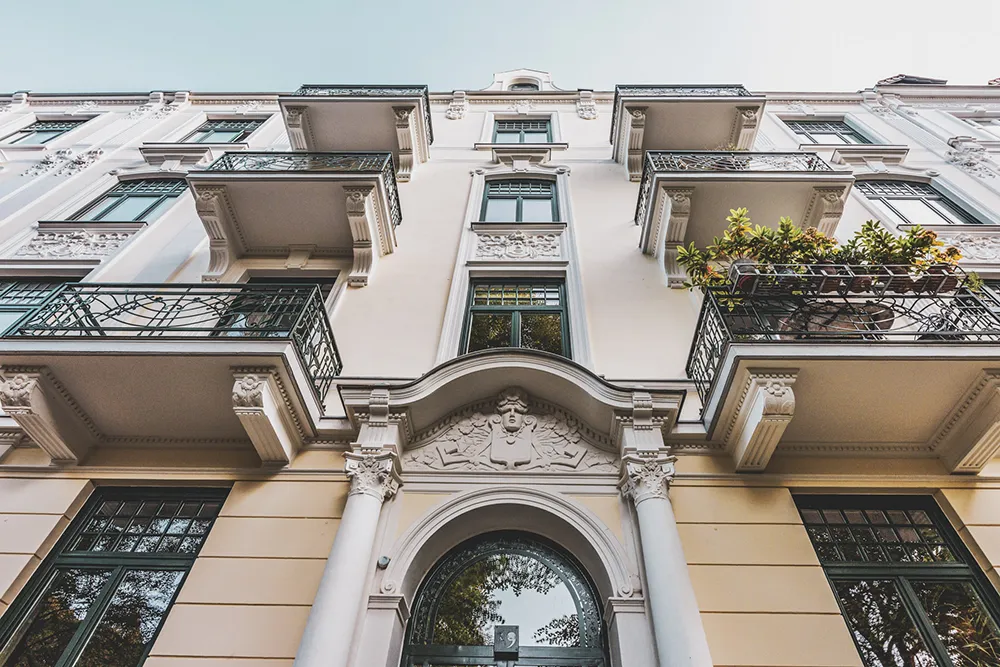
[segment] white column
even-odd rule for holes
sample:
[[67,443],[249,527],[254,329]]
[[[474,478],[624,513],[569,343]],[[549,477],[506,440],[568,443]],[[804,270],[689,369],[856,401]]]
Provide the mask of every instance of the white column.
[[622,494],[633,499],[637,511],[646,580],[646,595],[650,607],[659,667],[713,667],[710,654],[674,515],[667,491],[674,474],[674,457],[657,452],[632,454],[623,457]]
[[383,450],[361,450],[361,453],[346,452],[346,472],[351,480],[351,488],[332,548],[325,567],[296,656],[293,667],[347,667],[351,646],[363,600],[380,511],[384,500],[395,493],[400,484],[393,454]]

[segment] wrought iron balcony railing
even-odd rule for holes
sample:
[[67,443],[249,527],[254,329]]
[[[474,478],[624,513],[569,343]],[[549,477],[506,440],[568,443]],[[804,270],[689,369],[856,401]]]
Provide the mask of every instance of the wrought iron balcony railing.
[[754,97],[743,85],[616,85],[612,121],[612,142],[618,125],[620,102],[623,98],[633,97],[648,98],[665,98],[730,97],[734,98],[745,97]]
[[391,219],[394,226],[399,226],[401,219],[396,177],[391,153],[385,152],[243,152],[226,152],[205,169],[207,173],[219,172],[320,173],[340,173],[379,174],[384,180]]
[[290,340],[312,383],[317,396],[322,400],[343,367],[318,286],[295,284],[238,285],[170,284],[154,285],[132,284],[87,284],[75,283],[62,286],[29,312],[4,335],[11,338],[128,338],[132,339],[233,341],[238,338],[253,340]]
[[751,265],[734,267],[731,285],[711,289],[706,293],[686,368],[704,403],[731,343],[830,344],[835,343],[932,345],[954,343],[1000,344],[1000,302],[985,294],[976,294],[968,288],[966,274],[957,268],[915,275],[903,266],[790,265],[763,272]]
[[653,181],[657,173],[730,173],[749,172],[758,173],[833,172],[832,167],[816,154],[807,152],[757,152],[735,151],[646,151],[635,218],[636,224],[642,224],[649,204]]
[[429,108],[429,93],[427,85],[340,85],[304,84],[294,94],[295,96],[314,97],[405,97],[420,96],[424,98],[423,113],[428,135],[428,142],[433,144],[433,132]]

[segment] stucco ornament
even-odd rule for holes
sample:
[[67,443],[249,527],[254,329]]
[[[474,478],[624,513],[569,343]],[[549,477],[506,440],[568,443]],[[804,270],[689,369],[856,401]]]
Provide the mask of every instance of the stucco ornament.
[[481,410],[487,405],[480,405],[447,418],[441,425],[432,430],[433,435],[427,442],[403,454],[403,465],[408,470],[435,470],[486,471],[490,470],[527,471],[564,471],[613,472],[617,471],[616,458],[612,453],[601,450],[584,437],[585,425],[559,410],[532,404],[523,389],[512,387],[498,394],[492,414]]
[[110,255],[131,237],[131,233],[93,232],[85,230],[68,232],[39,232],[29,242],[17,249],[14,257],[30,257],[44,259],[62,259],[97,258]]
[[5,408],[14,407],[26,407],[31,405],[31,394],[38,380],[25,374],[16,374],[0,383],[0,402]]
[[61,149],[45,155],[36,163],[22,173],[22,176],[27,176],[29,177],[43,174],[51,170],[74,156],[74,152],[69,149]]
[[530,235],[518,231],[507,235],[480,235],[476,249],[476,258],[507,259],[534,259],[540,257],[558,257],[560,253],[558,236],[551,234],[534,234]]
[[351,481],[351,487],[349,495],[363,494],[375,498],[381,502],[393,495],[398,491],[400,484],[399,478],[395,471],[395,467],[392,454],[381,450],[374,452],[366,450],[359,452],[349,452],[345,454],[346,461],[345,470],[346,474]]
[[995,261],[1000,260],[1000,236],[982,235],[969,232],[949,236],[944,239],[947,243],[956,247],[960,250],[964,259],[974,261]]
[[265,382],[262,378],[257,375],[245,375],[234,383],[232,399],[235,407],[263,407],[263,389]]
[[651,455],[628,455],[622,458],[622,478],[619,485],[622,494],[626,497],[631,497],[636,505],[649,499],[667,499],[668,488],[674,477],[676,457],[659,453]]
[[947,153],[948,162],[973,175],[985,178],[996,178],[996,173],[992,167],[990,156],[986,149],[973,138],[965,137],[955,137],[947,142],[952,147]]

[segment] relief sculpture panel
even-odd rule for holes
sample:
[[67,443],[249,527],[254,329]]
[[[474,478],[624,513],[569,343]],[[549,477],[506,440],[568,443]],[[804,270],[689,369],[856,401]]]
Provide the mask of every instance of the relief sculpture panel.
[[447,418],[420,437],[416,446],[403,454],[402,463],[404,470],[459,471],[534,471],[538,472],[583,471],[594,473],[616,473],[618,469],[617,458],[605,438],[559,408],[537,401],[532,401],[521,388],[508,388],[494,400],[471,406]]

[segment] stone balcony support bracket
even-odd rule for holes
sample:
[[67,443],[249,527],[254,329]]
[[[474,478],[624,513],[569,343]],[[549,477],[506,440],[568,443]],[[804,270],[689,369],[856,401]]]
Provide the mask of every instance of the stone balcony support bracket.
[[662,188],[658,208],[653,213],[653,226],[642,249],[645,254],[654,255],[658,260],[663,271],[668,287],[682,289],[686,278],[686,273],[677,262],[678,249],[683,245],[691,213],[692,199],[694,195],[694,188]]
[[827,236],[833,236],[843,214],[848,188],[844,187],[815,187],[806,214],[806,227],[814,227]]
[[[347,213],[353,239],[353,253],[354,259],[352,269],[348,277],[348,284],[352,286],[364,286],[368,284],[369,277],[380,254],[373,249],[373,236],[381,236],[376,219],[376,214],[372,199],[373,186],[344,187]],[[383,245],[382,252],[387,251]]]
[[738,107],[734,123],[733,135],[731,141],[737,150],[751,150],[755,139],[759,122],[761,111],[760,107],[755,106],[751,107]]
[[954,473],[977,474],[1000,450],[1000,369],[983,370],[947,417],[930,443],[930,448],[937,453],[949,470]]
[[209,266],[202,279],[207,282],[219,282],[235,257],[240,253],[234,251],[231,240],[227,236],[226,229],[232,227],[232,206],[224,186],[202,186],[197,190],[195,200],[197,213],[202,220],[209,237]]
[[0,406],[51,459],[54,464],[76,464],[84,457],[90,448],[100,437],[93,423],[72,398],[63,386],[47,368],[5,367],[2,371],[3,378],[0,382]]
[[[398,162],[396,174],[398,182],[409,182],[414,161],[414,145],[419,148],[420,144],[416,140],[414,124],[411,122],[413,115],[418,110],[413,106],[394,106],[393,109],[398,146]],[[422,162],[426,160],[426,156],[419,155],[418,159]]]
[[301,437],[291,410],[283,398],[283,392],[276,373],[271,369],[233,368],[234,381],[232,397],[234,412],[246,430],[264,466],[281,466],[289,464],[301,445]]
[[306,140],[306,133],[308,128],[307,111],[306,107],[302,106],[290,106],[285,108],[285,116],[286,126],[292,148],[295,150],[303,151],[308,149],[308,143]]
[[725,438],[725,444],[734,461],[737,471],[748,472],[760,472],[766,468],[784,432],[794,415],[795,397],[792,388],[798,374],[798,369],[775,369],[759,370],[749,369],[742,395]]
[[627,107],[626,123],[623,131],[627,133],[627,165],[630,181],[637,182],[641,180],[644,160],[643,143],[647,107],[637,107]]

